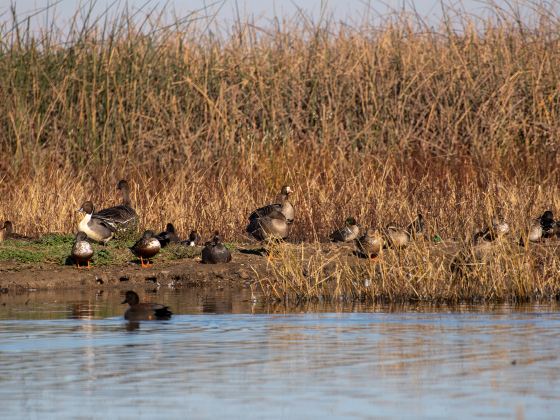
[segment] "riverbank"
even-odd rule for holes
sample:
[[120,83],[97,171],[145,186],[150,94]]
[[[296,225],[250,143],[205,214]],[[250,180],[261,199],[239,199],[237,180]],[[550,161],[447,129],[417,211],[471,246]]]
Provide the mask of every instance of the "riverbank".
[[[557,263],[560,250],[560,240],[523,247],[508,239],[474,246],[470,244],[450,241],[435,244],[428,241],[418,241],[403,249],[386,249],[375,259],[360,258],[355,254],[353,244],[311,243],[284,243],[270,248],[268,255],[258,244],[229,244],[234,260],[229,264],[205,265],[200,262],[200,247],[168,247],[157,256],[152,267],[142,269],[126,247],[117,242],[105,247],[97,246],[92,269],[77,269],[63,254],[64,247],[57,242],[53,245],[44,246],[42,261],[28,261],[22,257],[24,251],[31,252],[36,243],[4,243],[0,245],[0,290],[5,293],[29,290],[49,290],[78,289],[89,290],[209,287],[249,288],[266,300],[287,302],[320,301],[431,302],[450,303],[473,302],[540,302],[560,299],[560,271]],[[8,260],[4,258],[15,248],[20,251],[19,259]]]

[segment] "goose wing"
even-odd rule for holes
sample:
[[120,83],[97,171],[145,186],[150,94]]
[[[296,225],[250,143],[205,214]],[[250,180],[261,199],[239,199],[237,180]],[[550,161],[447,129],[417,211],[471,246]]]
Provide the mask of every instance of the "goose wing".
[[131,207],[123,205],[119,205],[101,210],[93,215],[93,216],[107,221],[114,224],[126,224],[136,219],[137,215],[135,211]]
[[282,208],[282,204],[270,204],[257,209],[252,212],[249,216],[249,220],[252,221],[257,219],[263,217],[270,215],[273,211],[276,211],[281,212]]

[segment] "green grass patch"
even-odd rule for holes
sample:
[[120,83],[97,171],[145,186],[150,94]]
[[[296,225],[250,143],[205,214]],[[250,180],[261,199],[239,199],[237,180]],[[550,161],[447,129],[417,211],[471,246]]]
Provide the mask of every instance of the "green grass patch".
[[[9,261],[23,263],[50,263],[60,265],[73,265],[70,255],[74,240],[72,235],[49,234],[33,241],[15,240],[6,240],[0,244],[0,261]],[[136,241],[128,239],[118,239],[109,242],[106,246],[93,242],[94,254],[91,264],[98,266],[121,265],[137,259],[129,249]],[[201,255],[201,248],[173,244],[161,250],[154,259],[161,261],[170,261],[195,258]],[[235,247],[230,244],[227,248],[234,249]]]

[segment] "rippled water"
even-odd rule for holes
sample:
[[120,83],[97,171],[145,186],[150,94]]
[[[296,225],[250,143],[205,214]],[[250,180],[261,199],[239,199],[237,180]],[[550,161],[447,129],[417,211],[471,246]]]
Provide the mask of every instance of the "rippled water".
[[174,293],[144,294],[144,298],[171,305],[176,314],[170,321],[127,324],[123,319],[120,293],[34,293],[17,296],[0,296],[0,392],[2,418],[318,418],[332,417],[449,418],[481,416],[500,418],[558,418],[560,379],[559,361],[560,337],[560,313],[557,306],[517,307],[504,306],[443,308],[420,306],[416,307],[315,306],[293,308],[254,305],[247,292],[213,291],[198,289]]

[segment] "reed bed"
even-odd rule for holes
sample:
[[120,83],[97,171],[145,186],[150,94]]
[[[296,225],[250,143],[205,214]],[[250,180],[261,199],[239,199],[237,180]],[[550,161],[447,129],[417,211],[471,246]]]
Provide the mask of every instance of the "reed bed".
[[359,259],[350,252],[349,248],[319,249],[310,253],[307,248],[281,245],[274,249],[274,257],[267,273],[256,273],[258,286],[267,300],[299,304],[304,302],[371,301],[388,303],[402,302],[463,303],[552,301],[560,299],[560,274],[557,255],[560,250],[560,244],[552,243],[524,248],[508,240],[474,246],[468,243],[432,244],[427,241],[417,242],[404,249],[387,249],[376,260]]
[[[542,7],[531,25],[496,11],[496,17],[476,21],[465,14],[454,27],[443,21],[435,29],[414,16],[391,15],[383,24],[340,25],[329,21],[312,24],[303,19],[278,22],[265,28],[240,22],[230,31],[212,36],[194,21],[161,27],[148,18],[140,25],[125,16],[109,22],[72,29],[65,38],[49,30],[37,35],[15,19],[0,27],[0,219],[11,219],[20,233],[38,235],[53,232],[71,233],[77,229],[76,209],[88,198],[99,208],[116,203],[115,184],[121,178],[129,179],[142,226],[157,229],[172,221],[183,235],[195,227],[206,237],[217,228],[228,241],[245,241],[246,217],[253,208],[271,201],[283,183],[293,186],[296,220],[289,240],[293,242],[324,241],[331,230],[351,214],[363,225],[381,226],[391,222],[404,225],[418,212],[425,214],[431,234],[463,242],[499,211],[518,236],[527,229],[528,220],[548,209],[558,210],[560,107],[560,23],[555,12]],[[438,295],[460,297],[446,270],[436,265],[423,266],[424,251],[415,249],[364,273],[374,280],[368,290],[354,289],[347,293],[390,297],[403,287],[402,296],[429,295],[437,286]],[[500,257],[500,269],[508,269],[507,282],[491,283],[495,272],[475,274],[485,293],[500,297],[524,293],[514,277],[533,276],[524,259],[508,249]],[[340,266],[339,279],[364,277],[347,266]],[[541,273],[534,280],[543,293],[549,273]],[[379,289],[378,281],[390,281],[393,289]],[[421,283],[428,276],[434,284]]]

